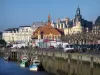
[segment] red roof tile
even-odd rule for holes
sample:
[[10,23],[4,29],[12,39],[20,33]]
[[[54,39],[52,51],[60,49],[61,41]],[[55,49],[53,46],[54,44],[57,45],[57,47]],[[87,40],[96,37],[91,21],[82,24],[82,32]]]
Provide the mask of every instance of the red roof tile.
[[61,35],[61,31],[62,33],[63,31],[59,29],[57,31],[57,29],[52,27],[50,21],[48,24],[42,27],[37,28],[33,33],[33,35],[37,33],[38,35],[38,32],[43,32],[44,35],[49,35],[50,33],[54,35]]

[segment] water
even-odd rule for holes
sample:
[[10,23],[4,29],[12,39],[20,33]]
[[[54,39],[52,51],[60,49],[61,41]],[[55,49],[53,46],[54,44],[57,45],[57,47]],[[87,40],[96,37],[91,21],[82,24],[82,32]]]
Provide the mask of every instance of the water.
[[43,71],[35,72],[29,71],[29,69],[27,68],[22,68],[19,66],[20,65],[14,62],[6,61],[2,58],[0,58],[0,75],[51,75],[48,73]]

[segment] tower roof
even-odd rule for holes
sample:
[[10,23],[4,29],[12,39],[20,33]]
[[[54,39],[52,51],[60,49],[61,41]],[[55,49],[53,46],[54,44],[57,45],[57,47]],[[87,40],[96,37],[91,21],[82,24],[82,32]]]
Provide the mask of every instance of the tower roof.
[[76,11],[76,14],[79,15],[80,15],[80,9],[78,4],[78,7]]

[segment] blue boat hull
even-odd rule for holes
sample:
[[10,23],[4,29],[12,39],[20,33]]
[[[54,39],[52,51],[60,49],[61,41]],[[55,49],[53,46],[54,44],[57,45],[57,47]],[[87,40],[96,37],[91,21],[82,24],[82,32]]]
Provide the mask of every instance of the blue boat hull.
[[31,64],[33,65],[29,66],[30,71],[38,71],[39,69],[38,65],[36,64]]

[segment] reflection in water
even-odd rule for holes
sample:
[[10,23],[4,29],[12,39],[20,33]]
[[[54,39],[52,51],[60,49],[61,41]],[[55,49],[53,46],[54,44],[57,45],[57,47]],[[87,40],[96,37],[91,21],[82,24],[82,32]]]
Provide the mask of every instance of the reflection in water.
[[10,62],[6,61],[2,58],[0,58],[0,75],[50,75],[47,73],[42,71],[36,72],[29,71],[29,69],[27,68],[22,68],[19,66],[20,65],[13,62]]

